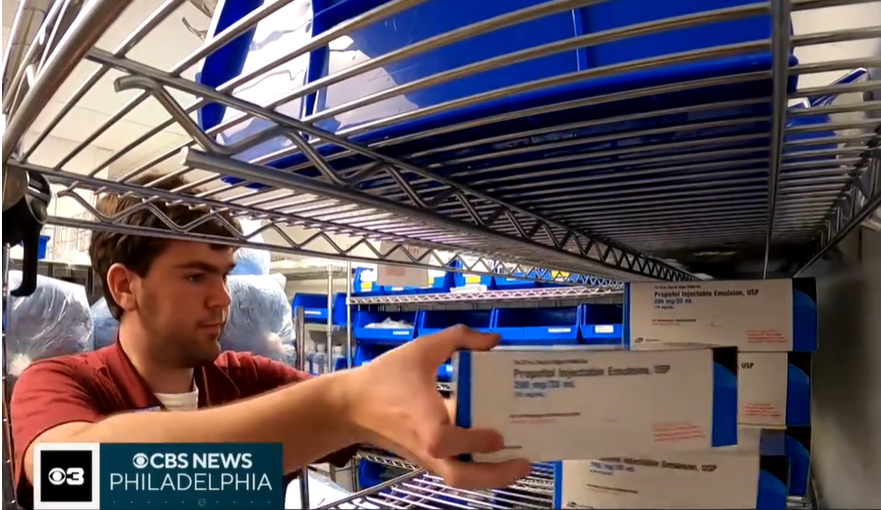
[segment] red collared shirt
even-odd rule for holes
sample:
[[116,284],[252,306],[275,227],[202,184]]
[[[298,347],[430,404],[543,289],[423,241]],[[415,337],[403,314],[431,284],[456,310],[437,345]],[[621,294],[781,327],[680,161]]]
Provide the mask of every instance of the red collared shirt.
[[[33,508],[33,489],[23,472],[23,459],[28,446],[43,433],[60,425],[73,422],[96,422],[110,415],[131,411],[162,409],[161,403],[136,371],[118,343],[92,352],[77,355],[54,358],[34,363],[23,372],[15,384],[10,409],[14,450],[16,492],[18,503],[25,509]],[[199,392],[199,407],[203,408],[221,405],[261,394],[285,385],[306,380],[309,376],[281,363],[247,353],[224,352],[212,363],[195,370],[195,382]],[[357,450],[355,446],[324,459],[340,467],[344,466]]]

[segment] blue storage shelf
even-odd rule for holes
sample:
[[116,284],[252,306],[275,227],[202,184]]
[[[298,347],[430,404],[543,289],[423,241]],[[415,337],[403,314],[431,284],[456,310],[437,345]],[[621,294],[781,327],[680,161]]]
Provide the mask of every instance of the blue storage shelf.
[[623,345],[623,309],[622,305],[606,304],[581,304],[580,309],[580,335],[583,343],[591,345]]
[[[305,322],[309,323],[327,323],[328,316],[327,301],[327,294],[322,294],[298,293],[293,296],[291,307],[293,312],[298,307],[304,307]],[[344,326],[346,323],[346,310],[345,293],[337,293],[334,297],[331,313],[331,317],[333,325]]]
[[[353,319],[353,335],[359,344],[399,345],[415,338],[419,312],[383,312],[364,310],[355,311]],[[397,321],[405,321],[413,326],[408,328],[372,328],[367,326],[371,324],[381,323],[386,319]]]
[[500,335],[502,345],[561,345],[574,344],[578,342],[580,307],[563,307],[561,308],[496,308],[493,312],[492,331]]
[[446,328],[460,324],[482,331],[488,332],[492,331],[491,326],[493,311],[489,310],[423,310],[419,315],[418,330],[420,336],[429,335],[440,331]]
[[[329,131],[342,131],[406,112],[520,84],[667,54],[770,38],[770,16],[759,16],[662,32],[584,47],[456,79],[426,88],[413,87],[407,94],[337,115],[327,112],[342,104],[376,93],[365,84],[385,84],[381,90],[418,81],[437,74],[505,54],[587,34],[670,17],[747,4],[745,0],[677,0],[669,2],[646,2],[642,0],[613,0],[486,33],[388,65],[379,70],[332,85],[290,111],[307,119],[328,116],[315,124]],[[621,73],[508,97],[375,129],[366,128],[354,140],[368,144],[445,126],[449,127],[500,113],[691,80],[771,70],[770,54],[761,53],[728,58],[706,59],[688,64]],[[538,4],[538,0],[467,2],[460,0],[431,0],[349,34],[348,48],[331,51],[324,47],[310,53],[303,74],[290,82],[266,80],[264,97],[276,97],[301,85],[338,72],[367,58],[374,58],[459,27]],[[658,95],[583,108],[567,108],[555,113],[469,129],[449,129],[445,134],[383,148],[389,155],[407,155],[493,135],[509,134],[551,126],[565,126],[573,122],[705,104],[727,99],[770,98],[771,80],[758,78],[754,81]],[[197,80],[213,88],[241,74],[246,59],[258,58],[257,52],[290,50],[290,40],[268,38],[253,46],[253,30],[208,57]],[[319,34],[386,2],[382,0],[324,0],[312,2],[311,36]],[[640,140],[642,144],[698,136],[687,127],[696,118],[685,113],[609,126],[574,129],[573,136],[681,125],[683,130]],[[262,4],[260,0],[221,0],[210,33],[217,33]],[[702,113],[699,119],[756,117],[770,114],[770,99],[736,107],[719,107]],[[770,127],[766,121],[717,127],[714,134],[767,133]],[[222,106],[214,104],[201,108],[198,121],[205,130],[218,125],[225,114]],[[225,135],[224,143],[233,143],[268,127],[255,120]],[[280,138],[274,143],[266,143],[238,158],[249,159],[267,155],[289,144]],[[270,163],[279,169],[303,165],[307,160],[301,154]],[[340,170],[366,162],[361,157],[339,158],[333,167]],[[454,152],[412,161],[417,164],[451,160],[463,156]],[[292,20],[276,15],[263,23],[291,26]],[[502,164],[499,160],[490,158],[469,169]],[[381,184],[383,178],[358,185],[366,189]],[[326,157],[340,150],[323,146],[319,151]],[[528,144],[542,144],[542,137],[524,137]],[[440,173],[456,172],[456,164],[444,166]],[[315,168],[307,168],[300,173],[316,176]],[[796,77],[790,78],[789,89],[795,90]],[[765,144],[756,141],[757,151]],[[289,46],[271,49],[274,44]],[[474,130],[483,136],[474,138]]]

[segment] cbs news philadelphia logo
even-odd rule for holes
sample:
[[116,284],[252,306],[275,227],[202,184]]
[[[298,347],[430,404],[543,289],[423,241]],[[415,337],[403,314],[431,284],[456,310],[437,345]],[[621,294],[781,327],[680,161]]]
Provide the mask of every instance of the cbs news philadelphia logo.
[[96,510],[100,508],[100,480],[98,475],[100,466],[100,445],[95,443],[67,443],[63,444],[36,444],[34,451],[34,510]]
[[34,510],[41,510],[259,510],[278,510],[285,507],[285,484],[281,444],[261,443],[222,443],[161,444],[117,443],[111,444],[83,443],[36,444],[34,455]]

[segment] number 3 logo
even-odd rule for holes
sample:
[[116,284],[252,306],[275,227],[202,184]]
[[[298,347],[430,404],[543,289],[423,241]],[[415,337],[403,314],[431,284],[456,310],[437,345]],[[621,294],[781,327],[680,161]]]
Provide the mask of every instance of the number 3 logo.
[[48,478],[53,485],[60,485],[65,484],[75,486],[84,485],[84,470],[81,468],[73,467],[66,470],[59,468],[54,468],[49,471]]

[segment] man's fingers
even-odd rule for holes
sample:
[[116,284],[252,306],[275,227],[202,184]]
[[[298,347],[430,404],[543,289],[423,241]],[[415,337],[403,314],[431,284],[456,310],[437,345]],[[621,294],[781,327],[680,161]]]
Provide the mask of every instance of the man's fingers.
[[490,350],[499,344],[499,338],[498,334],[480,332],[461,325],[457,325],[443,330],[435,334],[420,338],[416,341],[428,347],[430,361],[439,365],[447,361],[458,350],[478,351]]
[[504,439],[500,434],[492,430],[480,429],[468,429],[457,427],[453,425],[439,427],[436,437],[428,438],[427,453],[432,457],[438,459],[445,459],[464,454],[479,453],[491,453],[501,450],[504,446]]
[[446,484],[452,487],[466,489],[504,488],[529,475],[531,471],[531,465],[527,459],[518,459],[496,463],[461,462],[454,460],[445,461],[438,466],[437,474],[441,476]]

